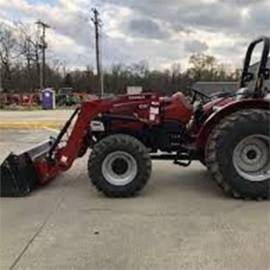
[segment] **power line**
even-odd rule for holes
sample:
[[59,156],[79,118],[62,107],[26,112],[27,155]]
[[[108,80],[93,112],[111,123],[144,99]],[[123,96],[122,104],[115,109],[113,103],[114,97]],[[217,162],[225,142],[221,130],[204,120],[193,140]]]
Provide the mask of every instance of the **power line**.
[[48,46],[46,42],[46,29],[50,28],[51,27],[47,24],[39,20],[36,23],[42,30],[39,47],[41,48],[42,52],[42,66],[40,74],[40,88],[42,89],[45,87],[46,83],[46,50]]
[[100,30],[102,23],[102,22],[99,16],[100,15],[97,9],[95,8],[92,9],[93,15],[94,16],[90,19],[93,21],[95,29],[95,36],[96,54],[96,59],[97,73],[99,80],[99,86],[100,96],[102,97],[104,94],[104,87],[103,74],[101,57],[100,38]]

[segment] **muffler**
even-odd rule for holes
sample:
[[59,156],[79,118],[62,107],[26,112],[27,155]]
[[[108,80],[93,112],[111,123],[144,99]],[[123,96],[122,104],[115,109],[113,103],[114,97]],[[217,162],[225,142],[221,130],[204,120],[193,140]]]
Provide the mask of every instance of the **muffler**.
[[55,140],[56,139],[52,138],[44,142],[17,155],[12,153],[7,157],[1,165],[0,170],[0,197],[15,197],[24,196],[30,193],[38,184],[38,175],[35,168],[34,163],[38,160],[42,158],[47,156]]

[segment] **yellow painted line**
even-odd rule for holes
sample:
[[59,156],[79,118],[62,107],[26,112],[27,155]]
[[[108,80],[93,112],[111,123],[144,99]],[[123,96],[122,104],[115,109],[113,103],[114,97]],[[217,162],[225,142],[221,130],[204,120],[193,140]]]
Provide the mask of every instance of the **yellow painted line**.
[[45,127],[43,128],[49,131],[56,132],[54,133],[59,133],[59,129],[47,127]]
[[47,128],[58,129],[62,127],[65,122],[65,120],[61,121],[57,120],[45,120],[35,121],[37,120],[31,121],[32,120],[26,121],[14,121],[10,120],[12,121],[0,121],[0,129],[42,129]]

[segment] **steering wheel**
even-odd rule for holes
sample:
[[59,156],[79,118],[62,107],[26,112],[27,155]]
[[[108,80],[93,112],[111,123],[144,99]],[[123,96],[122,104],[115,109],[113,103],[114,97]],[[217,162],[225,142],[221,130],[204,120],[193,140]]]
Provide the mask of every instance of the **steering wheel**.
[[192,89],[193,93],[192,100],[192,104],[196,101],[197,95],[199,95],[202,102],[205,103],[216,98],[224,98],[228,97],[232,95],[232,93],[228,92],[226,92],[216,93],[210,96],[203,93],[200,90],[196,89]]
[[203,93],[200,90],[193,88],[191,89],[192,93],[192,105],[196,100],[198,95],[200,99],[204,102],[207,100],[211,99],[210,98],[209,96]]

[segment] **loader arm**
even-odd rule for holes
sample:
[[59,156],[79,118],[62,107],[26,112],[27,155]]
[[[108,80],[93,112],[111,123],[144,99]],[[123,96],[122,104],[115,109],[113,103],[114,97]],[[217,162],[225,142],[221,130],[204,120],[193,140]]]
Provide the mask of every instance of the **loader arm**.
[[91,121],[100,113],[104,113],[112,108],[113,104],[114,103],[106,101],[100,100],[96,100],[98,101],[93,101],[82,103],[81,107],[78,114],[78,117],[74,125],[74,126],[65,146],[57,151],[55,155],[58,162],[62,170],[66,170],[70,168],[77,157],[80,150],[82,146],[84,137],[85,137]]
[[[65,171],[70,168],[77,157],[80,150],[83,145],[83,139],[87,132],[90,121],[98,114],[105,112],[110,109],[113,103],[112,101],[104,100],[96,100],[83,103],[74,112],[62,129],[56,139],[52,138],[19,154],[10,153],[1,165],[0,194],[2,196],[24,196],[30,193],[36,186],[44,184],[52,180],[63,171]],[[66,143],[63,147],[59,147],[59,144],[66,133],[76,115],[78,116]]]
[[[82,103],[79,109],[76,110],[60,132],[57,138],[51,148],[47,157],[34,161],[34,165],[38,178],[37,180],[39,184],[43,184],[53,179],[60,173],[69,169],[72,165],[74,161],[78,156],[79,151],[83,146],[85,136],[90,125],[90,121],[95,118],[98,114],[103,113],[109,110],[113,106],[113,102],[102,100],[95,100]],[[63,136],[66,132],[76,114],[78,114],[78,116],[70,134],[64,146],[60,148],[57,147]]]

